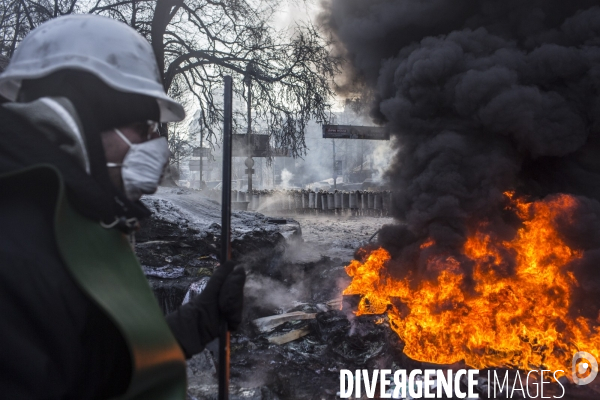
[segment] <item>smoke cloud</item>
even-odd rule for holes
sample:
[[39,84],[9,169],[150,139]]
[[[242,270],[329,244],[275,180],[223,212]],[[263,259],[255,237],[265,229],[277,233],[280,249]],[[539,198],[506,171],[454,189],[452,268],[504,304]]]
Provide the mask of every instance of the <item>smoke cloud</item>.
[[[338,50],[348,61],[345,89],[372,99],[370,115],[375,122],[387,125],[397,140],[391,141],[396,153],[385,175],[396,192],[393,205],[395,218],[407,224],[385,227],[379,236],[381,243],[391,251],[396,260],[409,261],[421,273],[431,275],[433,271],[424,271],[424,257],[460,250],[473,223],[486,219],[495,235],[503,239],[513,236],[518,225],[504,211],[507,190],[538,198],[560,192],[580,196],[580,218],[598,217],[600,193],[600,9],[594,1],[575,1],[539,0],[535,1],[415,0],[325,0],[320,18],[322,25],[337,38]],[[581,221],[581,228],[565,230],[565,236],[575,237],[585,232],[593,237],[575,243],[589,250],[578,267],[598,283],[597,264],[600,232],[591,228],[595,223]],[[431,237],[437,246],[419,252],[419,244]]]
[[250,301],[251,306],[259,306],[263,309],[269,310],[270,316],[274,310],[283,310],[284,312],[291,308],[301,301],[306,301],[308,291],[302,282],[300,282],[287,286],[276,280],[271,278],[256,274],[249,275],[244,289],[246,298]]
[[281,176],[282,181],[281,186],[283,188],[288,188],[291,186],[290,182],[293,178],[294,174],[284,168],[282,171]]

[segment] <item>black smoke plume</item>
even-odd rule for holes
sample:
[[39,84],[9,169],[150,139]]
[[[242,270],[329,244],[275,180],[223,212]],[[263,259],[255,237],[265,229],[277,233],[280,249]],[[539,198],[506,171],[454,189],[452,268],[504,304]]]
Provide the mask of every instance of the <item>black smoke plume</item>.
[[[600,223],[600,95],[600,8],[595,1],[538,0],[530,1],[418,0],[325,0],[321,21],[337,40],[339,50],[348,61],[346,90],[361,90],[373,100],[370,114],[374,121],[389,126],[396,137],[396,154],[386,175],[395,190],[394,217],[406,225],[386,226],[380,235],[380,241],[404,267],[411,264],[419,273],[431,275],[435,271],[425,271],[424,255],[418,246],[428,237],[437,244],[427,252],[458,252],[474,223],[486,219],[497,238],[510,238],[518,227],[512,214],[505,211],[507,189],[535,199],[561,192],[580,196],[579,219],[564,229],[565,240],[579,249],[586,250],[585,258],[574,267],[592,288],[600,288]],[[468,271],[468,261],[462,265]]]

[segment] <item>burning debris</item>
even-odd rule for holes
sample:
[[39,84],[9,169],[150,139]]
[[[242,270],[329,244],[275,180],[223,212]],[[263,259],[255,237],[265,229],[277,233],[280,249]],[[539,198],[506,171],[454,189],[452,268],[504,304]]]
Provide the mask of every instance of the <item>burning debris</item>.
[[548,369],[562,370],[570,377],[572,356],[581,349],[600,357],[600,268],[600,202],[598,158],[600,66],[600,7],[593,1],[474,2],[441,0],[437,2],[328,0],[321,18],[324,25],[338,38],[339,51],[349,59],[347,90],[370,100],[372,118],[391,129],[397,153],[385,176],[395,191],[391,214],[404,224],[388,225],[380,232],[377,246],[366,246],[359,259],[346,268],[353,280],[344,293],[362,296],[356,315],[386,314],[408,357],[426,362],[448,364],[460,361],[477,368]]
[[[263,255],[250,257],[247,264],[249,274],[246,290],[245,324],[231,336],[232,398],[280,399],[287,398],[302,399],[335,398],[340,384],[340,370],[373,370],[383,368],[414,370],[432,368],[431,364],[422,362],[410,352],[411,342],[399,340],[396,332],[398,317],[390,311],[397,307],[403,318],[409,307],[402,308],[401,296],[391,298],[392,305],[375,314],[356,315],[351,312],[367,302],[360,294],[337,297],[341,287],[357,285],[346,276],[344,258],[334,260],[323,257],[312,247],[312,241],[323,241],[313,235],[311,224],[307,223],[305,243],[291,237],[289,241],[283,240],[278,248],[256,240],[253,245],[263,249]],[[182,229],[180,224],[171,224],[159,214],[140,233],[140,240],[136,247],[150,281],[164,309],[169,310],[201,292],[204,284],[218,264],[214,255],[213,236],[195,233],[194,223]],[[517,198],[506,197],[507,210],[521,217],[521,230],[541,222],[568,220],[577,209],[566,199],[557,198],[556,202],[529,203]],[[216,358],[208,349],[188,361],[189,399],[213,399],[216,392]],[[347,220],[333,218],[328,229],[339,235],[355,236],[361,229],[372,228],[365,219]],[[481,262],[483,272],[491,272],[493,268],[483,269],[492,262],[475,250],[465,251],[465,255]],[[474,236],[473,248],[482,243],[491,248],[491,242],[485,239],[485,225]],[[238,246],[246,250],[236,253],[248,255],[248,245],[254,236],[246,234],[239,236]],[[554,248],[560,248],[562,239],[553,236],[554,231],[541,238]],[[469,329],[483,325],[477,320],[471,320],[460,313],[461,322]],[[420,298],[418,287],[403,286],[414,303]],[[166,215],[185,217],[185,211],[172,203]],[[480,371],[481,384],[477,391],[484,399],[488,387],[483,384],[488,370]],[[503,247],[517,248],[520,241],[497,242],[496,254]],[[419,251],[426,252],[436,249],[432,241],[424,241]],[[552,265],[559,269],[559,261],[542,257],[546,270]],[[443,346],[431,341],[426,350],[445,350]],[[374,287],[380,280],[376,275],[371,283],[363,283],[362,288]],[[568,387],[570,399],[585,398]],[[557,211],[564,203],[569,206],[562,213],[548,214],[548,210]],[[510,370],[508,381],[512,386],[517,372]],[[449,302],[459,303],[458,295],[448,295]],[[502,293],[508,292],[507,286],[513,282],[507,276]],[[531,296],[537,296],[543,289],[534,287]],[[561,394],[554,387],[544,393]],[[377,302],[369,297],[371,312]],[[330,220],[314,218],[313,224]],[[433,331],[422,330],[424,339]],[[465,368],[460,363],[447,368]],[[438,326],[441,333],[448,332],[447,328]],[[525,288],[517,287],[519,293],[525,293]],[[451,290],[463,290],[459,284]],[[578,260],[577,251],[573,249],[573,256]],[[498,392],[498,398],[509,395]],[[430,321],[436,321],[433,312]],[[464,304],[469,301],[464,294]]]
[[[382,248],[364,251],[361,261],[353,261],[346,269],[353,280],[343,294],[361,296],[357,314],[386,314],[393,329],[405,345],[404,353],[413,359],[436,364],[452,364],[463,361],[475,369],[507,367],[523,370],[542,369],[557,371],[569,378],[574,354],[582,349],[596,355],[600,350],[600,324],[597,314],[588,315],[579,307],[581,286],[575,275],[586,251],[569,245],[559,229],[561,223],[571,223],[581,207],[577,198],[567,195],[558,195],[530,203],[506,192],[507,202],[506,211],[515,215],[519,222],[514,236],[509,240],[497,236],[486,220],[478,221],[469,235],[460,254],[438,249],[432,239],[427,239],[413,250],[416,264],[395,260]],[[425,274],[437,276],[427,280],[422,278]],[[472,273],[467,277],[464,272],[468,267]]]
[[[391,326],[406,345],[404,350],[407,355],[417,360],[441,364],[452,364],[463,360],[470,366],[480,369],[498,366],[526,369],[535,368],[570,371],[573,354],[584,348],[593,353],[600,351],[600,330],[597,318],[587,318],[571,308],[574,304],[573,299],[580,286],[573,272],[583,254],[580,250],[570,248],[560,236],[555,223],[556,218],[572,219],[578,201],[573,196],[561,195],[531,203],[515,198],[509,193],[509,207],[518,217],[522,224],[511,241],[499,239],[489,228],[486,220],[482,221],[469,236],[460,255],[428,250],[435,245],[431,239],[420,244],[419,258],[423,260],[423,269],[438,276],[433,280],[415,280],[419,276],[407,266],[402,278],[394,275],[385,267],[392,262],[389,253],[382,249],[375,250],[365,256],[365,262],[354,261],[347,270],[354,280],[343,294],[361,294],[362,298],[358,308],[358,314],[388,314]],[[472,269],[471,281],[464,275],[465,263]],[[403,265],[397,265],[389,270],[400,270]]]

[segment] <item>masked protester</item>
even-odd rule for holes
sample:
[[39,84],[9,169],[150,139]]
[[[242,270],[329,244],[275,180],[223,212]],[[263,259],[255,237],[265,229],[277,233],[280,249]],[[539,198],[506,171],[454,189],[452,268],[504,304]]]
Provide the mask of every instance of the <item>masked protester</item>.
[[154,193],[169,156],[166,139],[158,136],[157,123],[183,120],[183,108],[165,94],[150,43],[125,24],[98,16],[83,15],[56,18],[38,27],[23,40],[0,78],[0,95],[9,100],[0,106],[0,397],[8,399],[185,399],[186,358],[191,357],[217,336],[219,320],[225,319],[234,330],[241,322],[242,296],[245,274],[231,262],[218,268],[201,294],[164,319],[127,239],[150,212],[138,201],[143,194]]

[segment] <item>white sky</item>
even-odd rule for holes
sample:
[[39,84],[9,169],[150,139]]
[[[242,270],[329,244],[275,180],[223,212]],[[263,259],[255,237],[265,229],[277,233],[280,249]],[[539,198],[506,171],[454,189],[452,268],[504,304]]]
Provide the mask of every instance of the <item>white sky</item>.
[[297,22],[314,21],[320,9],[317,3],[317,0],[283,0],[280,6],[280,11],[276,16],[273,25],[276,29],[286,29],[292,26]]
[[[293,29],[294,23],[311,22],[316,25],[316,19],[321,9],[319,0],[283,0],[279,11],[274,18],[272,25],[277,30]],[[344,103],[345,99],[336,95],[333,99],[332,111],[337,112],[342,112],[344,109]]]
[[[288,30],[290,34],[293,30],[296,23],[301,24],[307,22],[311,22],[316,25],[316,19],[321,9],[320,4],[320,0],[282,0],[279,6],[279,11],[273,17],[271,24],[277,31]],[[342,112],[344,109],[344,99],[336,95],[332,100],[332,112]],[[186,119],[181,125],[187,127],[195,111],[195,107],[191,106]],[[191,102],[195,103],[195,99]]]

